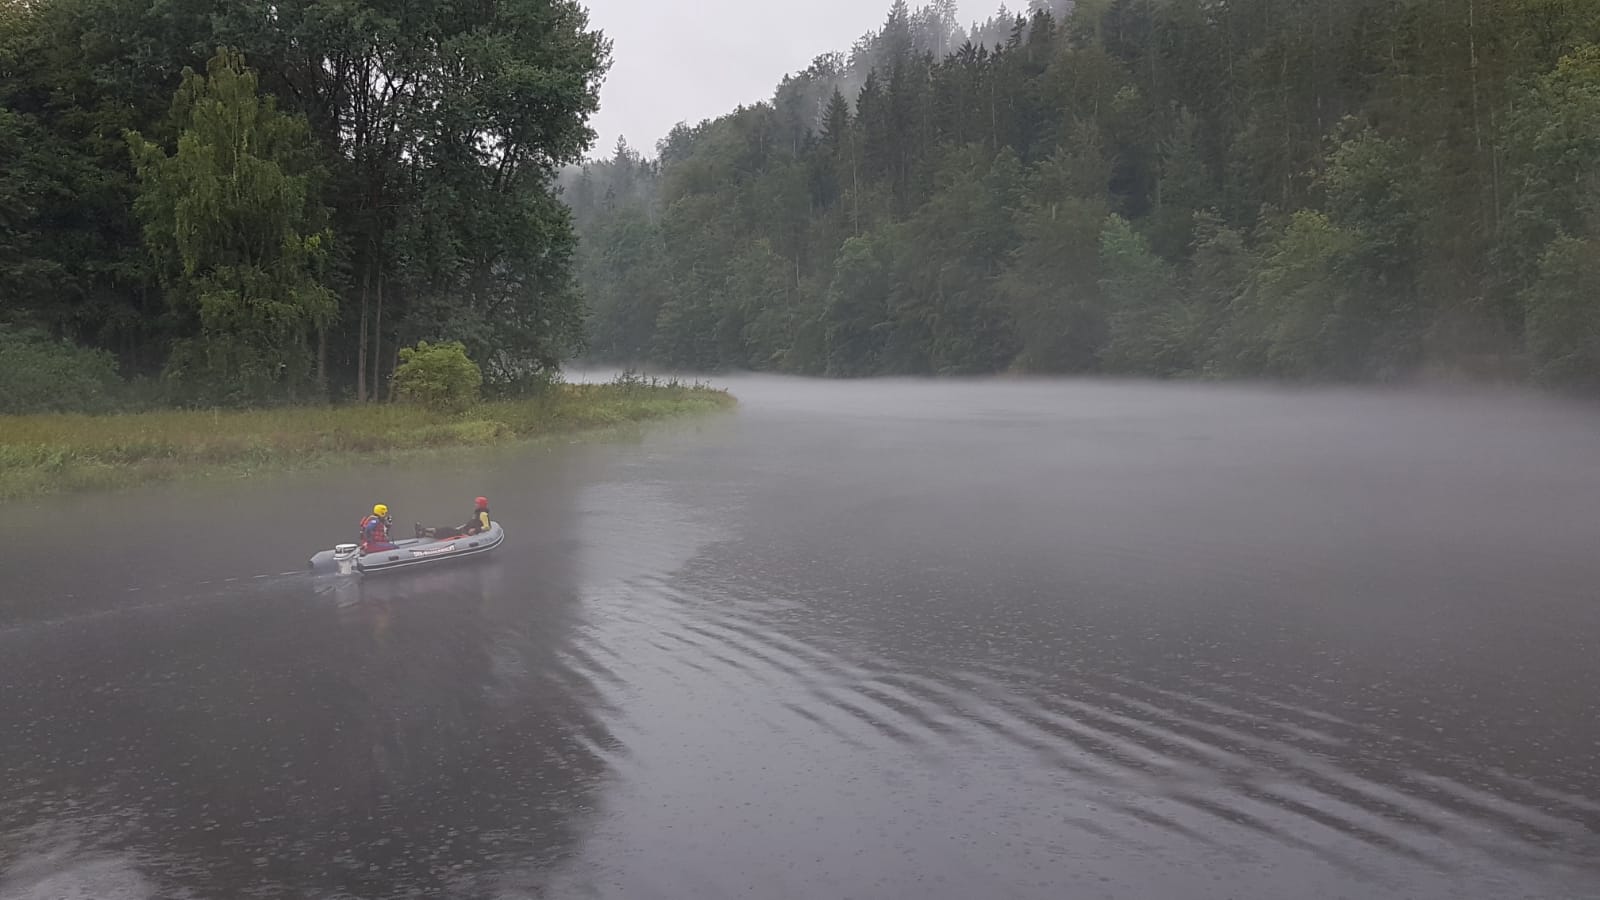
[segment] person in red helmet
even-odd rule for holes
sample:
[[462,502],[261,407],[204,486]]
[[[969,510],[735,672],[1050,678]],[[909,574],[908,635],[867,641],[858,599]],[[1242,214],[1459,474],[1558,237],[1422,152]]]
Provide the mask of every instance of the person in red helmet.
[[472,516],[467,523],[458,526],[438,527],[424,527],[419,524],[415,525],[417,537],[436,538],[463,535],[476,535],[488,530],[491,522],[487,497],[476,497]]
[[472,517],[462,528],[462,534],[475,535],[487,531],[491,524],[488,501],[486,497],[480,496],[475,499],[474,511]]

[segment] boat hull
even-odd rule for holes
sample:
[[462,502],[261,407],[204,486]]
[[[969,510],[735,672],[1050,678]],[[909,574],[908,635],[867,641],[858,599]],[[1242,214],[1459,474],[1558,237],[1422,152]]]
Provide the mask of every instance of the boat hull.
[[314,573],[371,575],[425,566],[441,565],[447,562],[481,556],[499,547],[505,539],[504,529],[495,521],[486,532],[475,535],[454,536],[446,539],[425,538],[394,541],[395,549],[362,554],[352,545],[341,545],[335,549],[322,551],[311,558],[309,566]]

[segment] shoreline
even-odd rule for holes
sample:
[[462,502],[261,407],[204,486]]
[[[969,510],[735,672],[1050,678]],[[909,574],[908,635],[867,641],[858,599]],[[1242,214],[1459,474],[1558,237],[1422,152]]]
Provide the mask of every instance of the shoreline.
[[277,474],[347,463],[357,459],[389,462],[463,449],[513,445],[560,437],[604,438],[630,426],[732,408],[738,401],[725,390],[679,384],[560,384],[544,395],[521,400],[487,402],[456,416],[402,405],[322,406],[240,411],[163,411],[106,415],[54,414],[0,416],[0,504],[59,494],[117,490],[164,481]]

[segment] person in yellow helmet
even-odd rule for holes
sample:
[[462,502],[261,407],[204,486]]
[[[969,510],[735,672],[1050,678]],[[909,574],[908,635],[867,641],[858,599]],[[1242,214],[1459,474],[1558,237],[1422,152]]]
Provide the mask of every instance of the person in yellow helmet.
[[391,520],[387,506],[381,503],[375,505],[371,514],[362,520],[360,545],[362,552],[366,553],[397,549],[396,545],[391,542],[387,530]]

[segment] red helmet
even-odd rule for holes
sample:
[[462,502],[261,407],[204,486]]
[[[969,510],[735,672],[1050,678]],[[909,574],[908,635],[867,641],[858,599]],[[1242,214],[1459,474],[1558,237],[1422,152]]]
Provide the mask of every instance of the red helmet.
[[487,509],[489,505],[487,498],[482,496],[478,496],[475,501],[477,509]]

